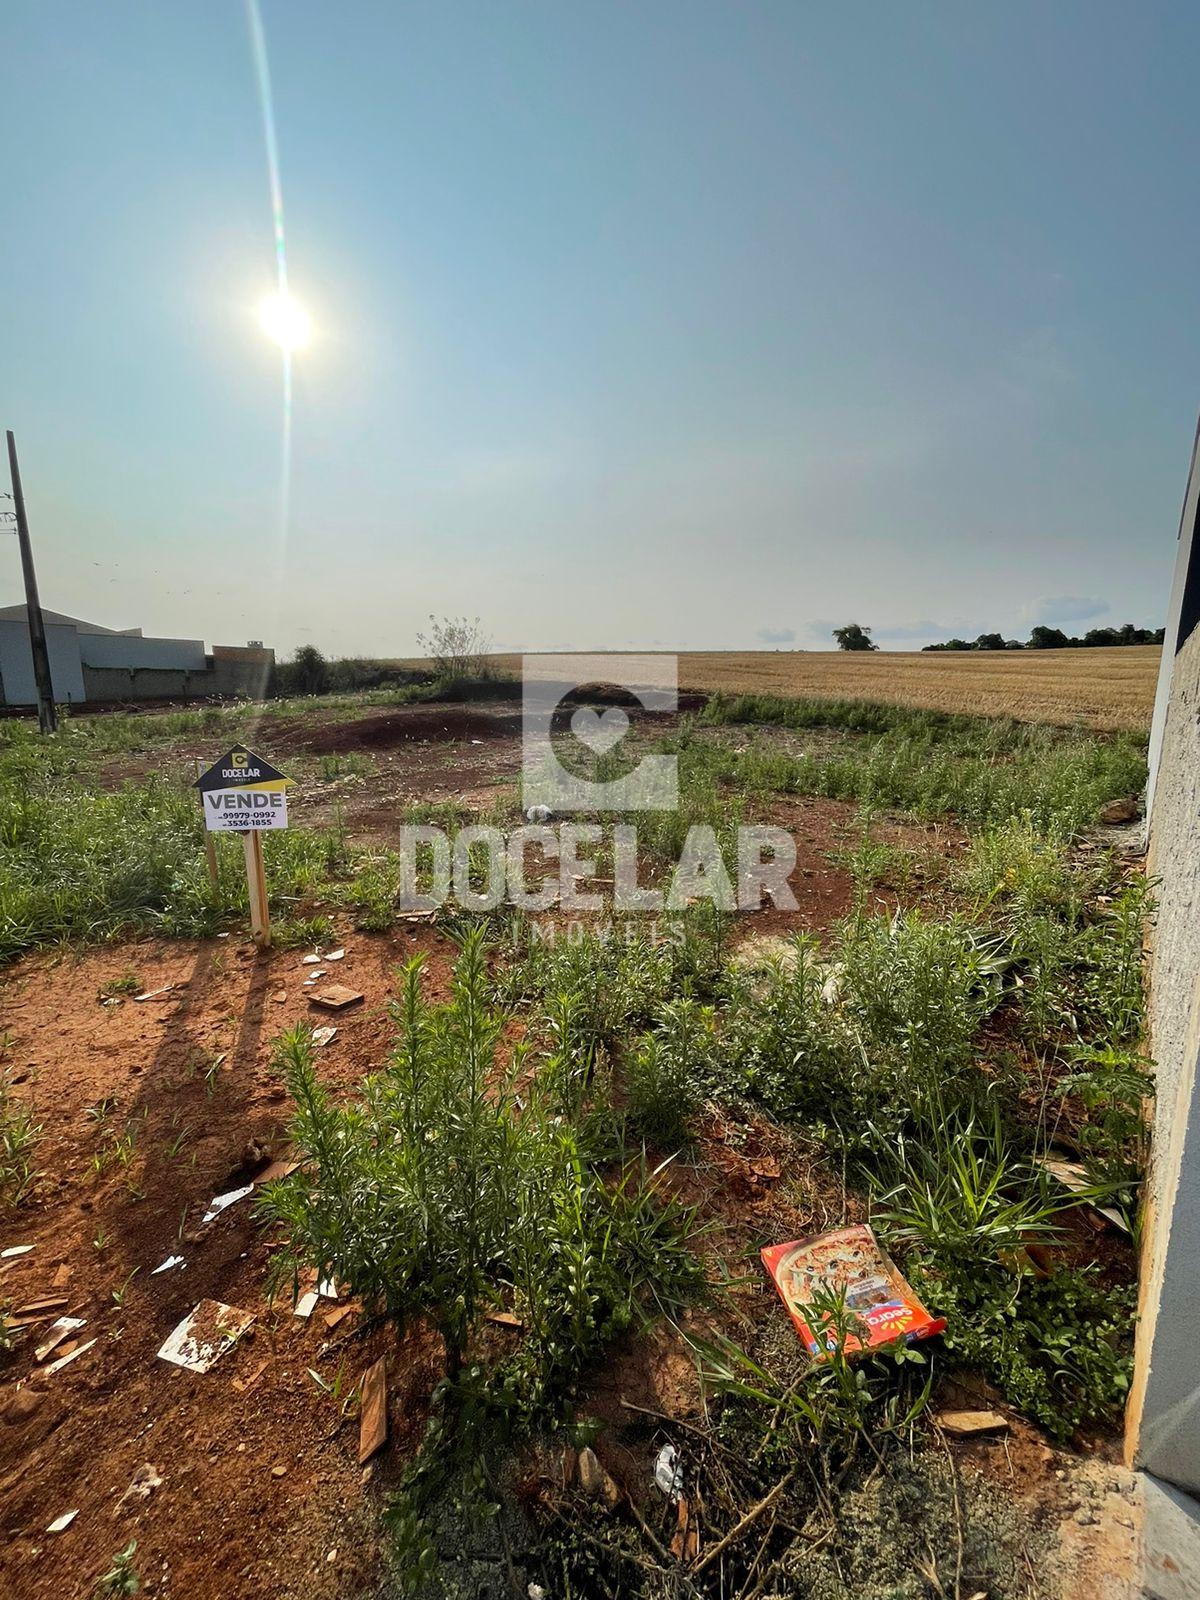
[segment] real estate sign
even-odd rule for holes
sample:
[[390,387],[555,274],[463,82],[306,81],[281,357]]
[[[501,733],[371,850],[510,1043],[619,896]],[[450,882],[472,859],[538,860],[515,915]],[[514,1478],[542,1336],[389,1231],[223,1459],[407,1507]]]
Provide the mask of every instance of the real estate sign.
[[199,776],[195,785],[200,791],[207,831],[247,832],[287,827],[287,787],[290,781],[271,764],[244,747],[234,747]]

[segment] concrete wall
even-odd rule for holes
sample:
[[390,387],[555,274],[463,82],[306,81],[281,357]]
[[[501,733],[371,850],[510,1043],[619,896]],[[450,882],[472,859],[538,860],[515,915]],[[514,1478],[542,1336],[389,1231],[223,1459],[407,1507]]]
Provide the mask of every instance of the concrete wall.
[[1141,1301],[1134,1383],[1128,1414],[1128,1454],[1156,1475],[1188,1489],[1200,1490],[1200,1095],[1196,1094],[1200,1035],[1200,546],[1195,537],[1200,470],[1194,453],[1185,507],[1155,727],[1158,737],[1149,828],[1148,872],[1157,882],[1157,919],[1151,941],[1149,1012],[1150,1048],[1156,1064],[1157,1095],[1151,1161],[1146,1185],[1141,1272]]
[[85,668],[119,668],[137,672],[146,669],[181,672],[203,672],[206,667],[206,655],[203,640],[152,638],[129,635],[80,633],[79,638],[79,652]]
[[274,650],[265,648],[241,647],[214,645],[211,657],[211,687],[204,692],[216,695],[242,695],[256,699],[265,697],[269,691],[275,663]]
[[113,701],[175,699],[202,696],[212,692],[209,686],[210,675],[203,669],[193,672],[147,667],[91,667],[84,665],[83,680],[88,701],[101,703]]
[[[0,620],[0,675],[4,702],[13,705],[35,705],[37,700],[36,684],[27,620]],[[45,627],[54,699],[60,703],[80,703],[86,698],[82,673],[78,637],[73,626],[47,623]]]
[[274,663],[274,652],[269,650],[252,650],[215,646],[212,656],[202,657],[200,669],[185,671],[147,667],[83,667],[83,680],[89,700],[95,702],[206,697],[234,697],[263,698],[268,691]]

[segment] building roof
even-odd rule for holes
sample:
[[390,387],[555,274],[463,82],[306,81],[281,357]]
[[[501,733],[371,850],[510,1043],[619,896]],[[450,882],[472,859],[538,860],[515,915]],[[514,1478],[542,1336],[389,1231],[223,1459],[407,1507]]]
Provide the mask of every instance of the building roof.
[[[96,635],[142,636],[142,628],[114,629],[56,612],[42,607],[43,622],[47,624],[74,626],[78,633]],[[23,603],[0,607],[0,621],[25,621],[27,617],[27,606]]]

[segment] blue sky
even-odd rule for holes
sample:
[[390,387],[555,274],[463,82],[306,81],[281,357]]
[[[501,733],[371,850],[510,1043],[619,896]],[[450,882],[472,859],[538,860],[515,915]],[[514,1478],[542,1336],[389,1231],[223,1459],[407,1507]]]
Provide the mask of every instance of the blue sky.
[[[0,255],[0,423],[17,433],[45,604],[109,624],[222,641],[316,642],[331,653],[408,654],[428,612],[478,613],[499,647],[827,647],[829,627],[853,616],[897,649],[981,629],[1162,622],[1200,390],[1194,94],[1200,11],[1182,4],[855,5],[459,0],[417,5],[263,0],[281,164],[291,288],[312,313],[316,337],[296,361],[291,520],[280,550],[281,362],[255,321],[274,269],[264,138],[246,14],[241,2],[7,0],[4,25],[4,248]],[[20,597],[16,549],[0,550],[0,601]]]

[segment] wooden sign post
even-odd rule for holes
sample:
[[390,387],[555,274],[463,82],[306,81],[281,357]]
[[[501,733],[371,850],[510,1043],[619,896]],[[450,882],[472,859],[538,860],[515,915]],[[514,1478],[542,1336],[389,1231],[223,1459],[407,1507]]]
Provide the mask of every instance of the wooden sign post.
[[249,896],[252,935],[256,944],[263,948],[269,947],[271,940],[270,918],[261,839],[261,833],[252,830],[244,832],[243,839]]
[[287,828],[287,787],[291,781],[266,761],[245,748],[235,747],[198,777],[195,786],[200,789],[207,832],[238,832],[243,838],[253,939],[260,948],[269,947],[271,939],[268,897],[260,834],[267,829]]

